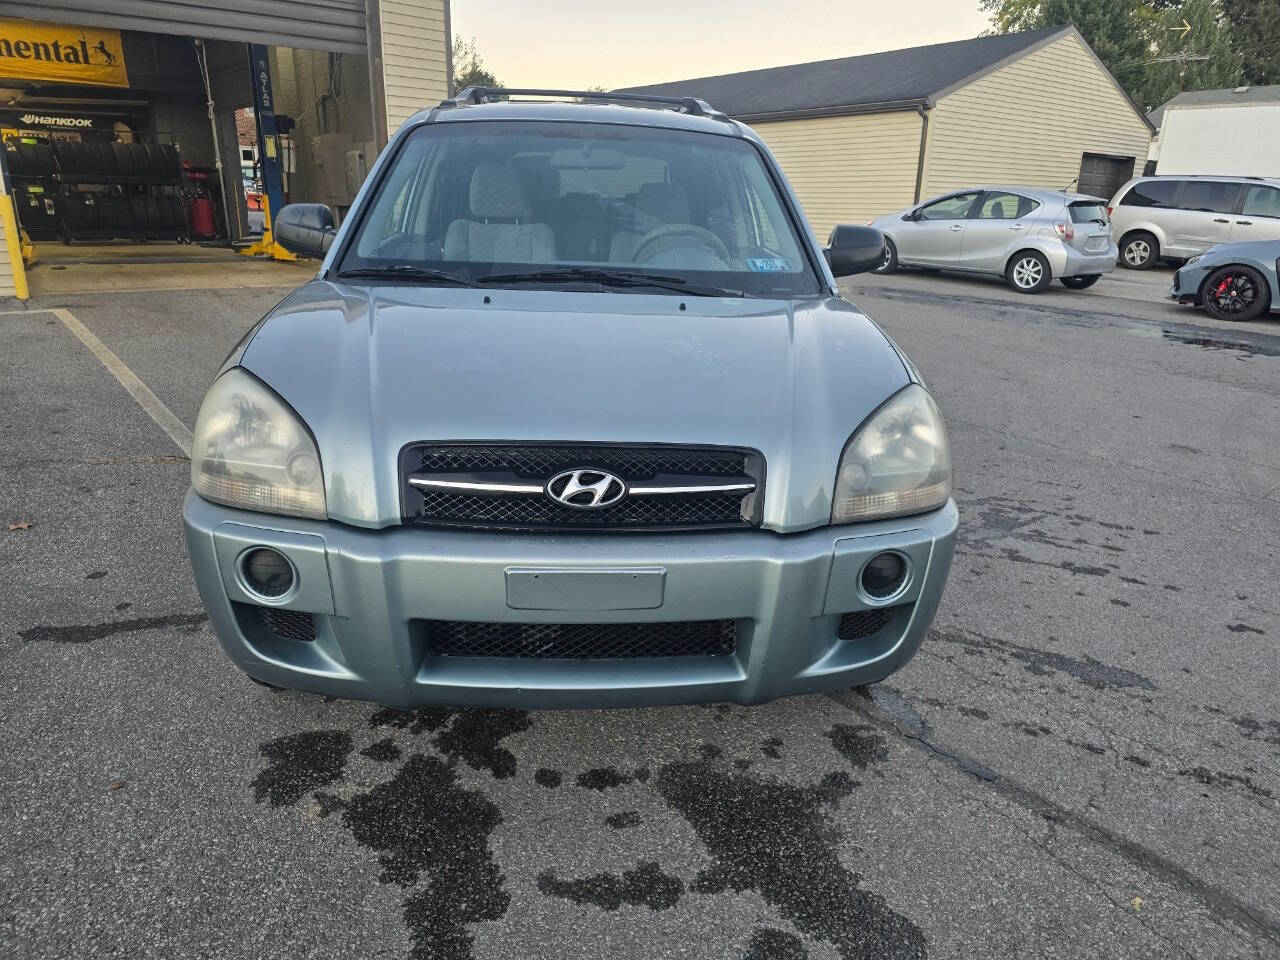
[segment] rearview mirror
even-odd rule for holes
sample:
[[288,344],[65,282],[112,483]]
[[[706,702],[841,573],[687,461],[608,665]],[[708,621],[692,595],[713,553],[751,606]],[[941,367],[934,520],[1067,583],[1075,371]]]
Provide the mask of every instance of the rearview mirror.
[[311,203],[296,203],[283,206],[271,224],[274,239],[288,251],[302,257],[323,258],[329,250],[336,235],[333,213],[327,205]]
[[868,226],[840,225],[833,228],[828,247],[823,251],[835,277],[842,277],[871,271],[882,265],[887,257],[884,234],[879,230]]

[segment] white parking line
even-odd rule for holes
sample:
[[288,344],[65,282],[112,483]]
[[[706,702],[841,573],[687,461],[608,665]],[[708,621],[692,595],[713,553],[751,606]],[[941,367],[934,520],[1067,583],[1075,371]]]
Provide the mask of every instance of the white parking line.
[[46,308],[37,310],[16,310],[0,311],[4,314],[31,314],[41,312],[52,313],[96,356],[103,365],[179,448],[183,455],[189,459],[193,438],[190,430],[133,372],[126,364],[68,310],[64,308]]

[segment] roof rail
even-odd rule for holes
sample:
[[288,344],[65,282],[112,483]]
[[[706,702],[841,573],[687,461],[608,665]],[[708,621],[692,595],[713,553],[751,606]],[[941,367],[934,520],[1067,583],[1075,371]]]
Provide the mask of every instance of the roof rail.
[[686,114],[724,120],[728,120],[727,115],[717,110],[704,100],[692,97],[679,97],[625,93],[526,88],[505,88],[481,86],[470,86],[438,105],[442,108],[450,108],[508,99],[513,96],[536,96],[565,98],[612,103],[636,103],[665,105],[676,108]]

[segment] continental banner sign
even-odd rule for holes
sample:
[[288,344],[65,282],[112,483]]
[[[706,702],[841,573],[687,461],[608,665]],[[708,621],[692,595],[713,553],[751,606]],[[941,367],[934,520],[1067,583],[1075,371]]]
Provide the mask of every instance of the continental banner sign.
[[115,30],[69,26],[30,21],[0,18],[0,78],[119,87],[128,87],[128,82],[120,32]]

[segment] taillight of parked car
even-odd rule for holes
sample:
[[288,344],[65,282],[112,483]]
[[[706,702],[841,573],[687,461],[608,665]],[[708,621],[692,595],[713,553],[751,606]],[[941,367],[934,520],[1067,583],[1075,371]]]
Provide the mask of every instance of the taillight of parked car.
[[1107,210],[1107,215],[1109,219],[1113,216],[1113,206],[1109,206],[1105,209]]
[[1075,235],[1074,227],[1072,223],[1068,221],[1059,221],[1054,224],[1054,228],[1062,240],[1069,242],[1073,240]]

